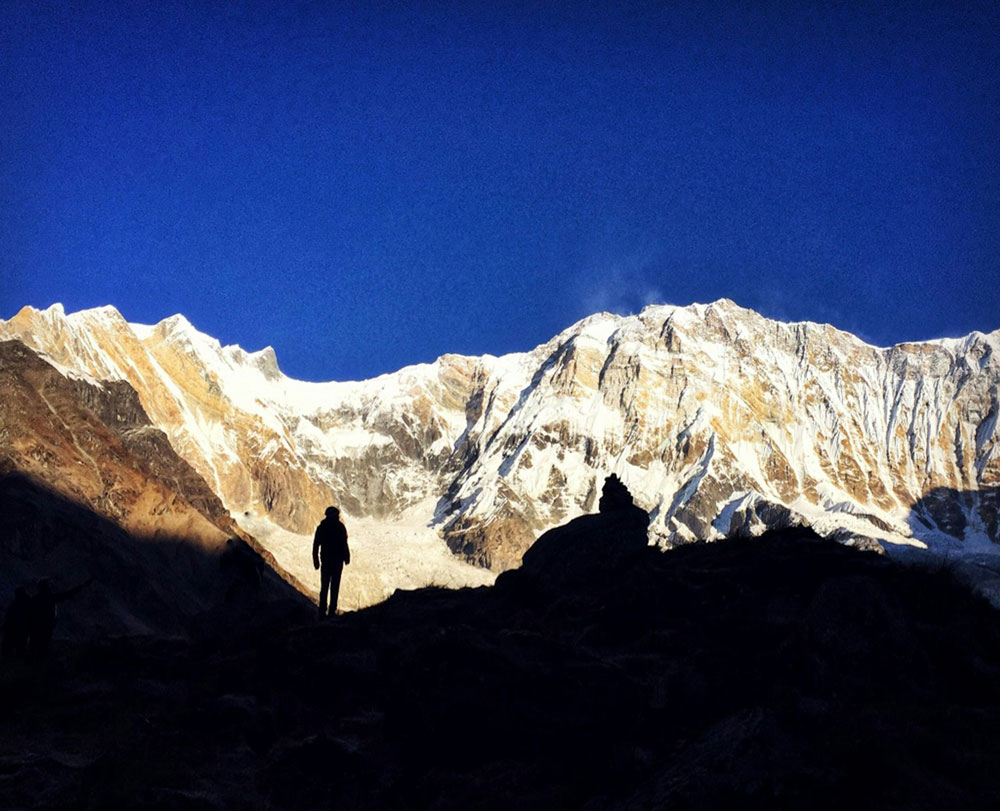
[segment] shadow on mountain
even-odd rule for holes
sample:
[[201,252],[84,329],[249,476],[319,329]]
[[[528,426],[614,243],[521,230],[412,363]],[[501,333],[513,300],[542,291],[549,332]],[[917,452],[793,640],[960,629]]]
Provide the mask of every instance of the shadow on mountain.
[[1000,737],[1000,616],[944,570],[920,569],[822,540],[808,529],[787,529],[756,538],[692,545],[664,553],[634,542],[645,530],[639,515],[623,506],[575,521],[540,538],[520,569],[502,574],[493,589],[400,591],[383,604],[324,623],[296,623],[274,613],[244,614],[245,633],[143,644],[111,656],[81,644],[41,678],[6,674],[0,688],[21,698],[3,704],[4,741],[0,745],[0,805],[93,808],[495,808],[981,808],[1000,795],[995,743]]
[[911,516],[928,529],[937,529],[957,539],[965,537],[967,529],[977,530],[984,535],[994,544],[1000,544],[1000,487],[988,487],[973,491],[962,491],[952,488],[934,488],[915,503],[911,509]]
[[113,522],[18,473],[0,474],[0,602],[6,608],[19,584],[32,590],[39,578],[51,578],[58,590],[92,579],[94,583],[60,610],[55,636],[79,640],[104,638],[113,635],[185,635],[198,628],[207,630],[213,616],[226,625],[224,613],[239,614],[256,604],[285,600],[306,607],[309,603],[283,582],[243,540],[233,539],[221,549],[210,549],[175,537],[142,538],[131,535]]

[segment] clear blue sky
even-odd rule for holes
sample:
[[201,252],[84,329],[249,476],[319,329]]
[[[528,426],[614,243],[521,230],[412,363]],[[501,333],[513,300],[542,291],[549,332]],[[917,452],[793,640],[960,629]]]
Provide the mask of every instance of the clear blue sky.
[[827,321],[879,344],[1000,328],[1000,12],[996,3],[841,3],[810,11],[805,3],[447,3],[33,2],[0,2],[0,315],[61,300],[69,310],[112,303],[130,320],[149,323],[181,311],[202,331],[252,350],[272,343],[285,372],[308,380],[367,377],[449,352],[498,354],[530,348],[592,311],[635,312],[646,303],[706,301],[725,296],[776,318]]

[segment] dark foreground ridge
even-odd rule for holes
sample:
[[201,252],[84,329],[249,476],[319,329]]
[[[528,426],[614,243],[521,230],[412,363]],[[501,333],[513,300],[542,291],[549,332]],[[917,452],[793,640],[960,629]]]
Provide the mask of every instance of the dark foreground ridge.
[[[64,645],[43,668],[0,670],[0,806],[7,808],[478,808],[636,808],[982,808],[1000,795],[995,742],[1000,739],[1000,625],[997,613],[942,571],[911,570],[796,529],[663,553],[628,542],[639,523],[626,505],[617,515],[588,516],[541,538],[522,569],[502,575],[493,589],[401,592],[379,606],[322,623],[304,622],[270,602],[238,615],[205,615],[189,640],[135,637]],[[617,546],[600,564],[595,557],[611,542]]]

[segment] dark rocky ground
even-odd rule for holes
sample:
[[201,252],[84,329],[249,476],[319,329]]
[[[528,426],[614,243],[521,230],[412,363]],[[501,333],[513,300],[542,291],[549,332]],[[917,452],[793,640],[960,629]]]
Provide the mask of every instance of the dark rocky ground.
[[541,545],[523,569],[503,575],[493,589],[402,592],[381,605],[320,624],[295,600],[217,606],[192,620],[189,638],[119,637],[57,644],[51,660],[39,666],[5,663],[0,670],[0,808],[187,809],[566,808],[988,808],[1000,800],[1000,622],[996,613],[946,572],[904,569],[881,557],[821,541],[806,530],[787,530],[761,538],[611,556],[611,568],[592,563],[602,546],[622,534],[599,515],[561,529],[550,550]]

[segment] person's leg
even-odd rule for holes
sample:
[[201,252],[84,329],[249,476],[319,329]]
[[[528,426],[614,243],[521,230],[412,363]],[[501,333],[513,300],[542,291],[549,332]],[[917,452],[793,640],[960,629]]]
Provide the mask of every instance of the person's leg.
[[330,584],[330,577],[328,569],[323,568],[321,572],[321,585],[318,612],[321,619],[327,615],[327,597]]
[[337,565],[331,574],[330,585],[330,615],[336,615],[343,568],[343,565]]

